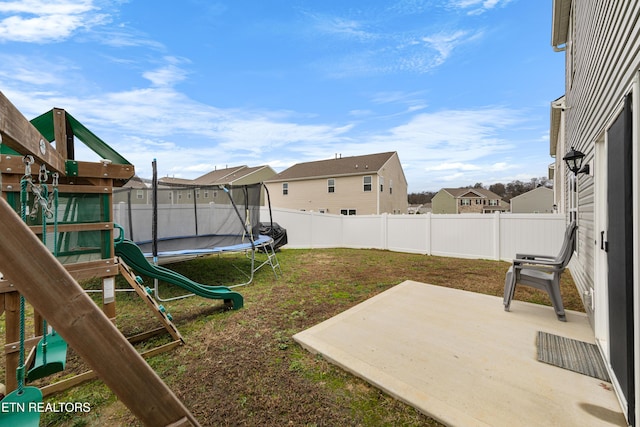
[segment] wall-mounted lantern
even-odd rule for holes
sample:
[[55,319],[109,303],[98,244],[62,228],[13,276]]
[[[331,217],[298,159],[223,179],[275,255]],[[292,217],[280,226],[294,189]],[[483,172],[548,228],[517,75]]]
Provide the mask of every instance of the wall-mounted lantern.
[[585,154],[579,151],[572,147],[571,149],[563,158],[569,170],[573,172],[576,176],[581,173],[589,174],[590,170],[589,164],[582,165]]

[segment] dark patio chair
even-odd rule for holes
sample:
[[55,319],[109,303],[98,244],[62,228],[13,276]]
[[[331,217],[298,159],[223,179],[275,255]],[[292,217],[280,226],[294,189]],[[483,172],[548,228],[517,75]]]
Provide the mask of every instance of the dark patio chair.
[[516,254],[516,258],[507,272],[505,278],[504,301],[505,311],[509,311],[511,301],[515,291],[516,285],[520,284],[529,286],[548,292],[559,321],[567,321],[560,291],[560,277],[567,266],[575,249],[577,224],[573,220],[566,229],[562,248],[557,256],[553,256],[522,254]]

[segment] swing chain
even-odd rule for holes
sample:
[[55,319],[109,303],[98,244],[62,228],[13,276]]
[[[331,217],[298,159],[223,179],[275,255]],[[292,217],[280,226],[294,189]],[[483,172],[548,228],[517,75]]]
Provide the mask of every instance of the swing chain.
[[32,184],[32,191],[35,197],[34,202],[33,209],[30,216],[33,221],[37,218],[37,212],[40,207],[46,219],[53,219],[53,211],[51,208],[52,202],[49,198],[48,189],[46,185],[48,178],[49,172],[44,164],[40,167],[38,180],[39,184]]
[[31,155],[25,155],[23,158],[23,162],[25,165],[25,171],[24,178],[28,180],[32,179],[31,178],[31,165],[35,163],[34,157]]
[[49,219],[53,218],[55,193],[57,190],[59,179],[59,174],[58,172],[54,172],[53,174],[52,172],[52,185],[54,189],[54,191],[50,193],[49,194],[48,202],[47,207],[47,218]]
[[46,183],[48,179],[49,172],[46,168],[46,166],[47,165],[43,164],[40,166],[39,175],[39,183]]

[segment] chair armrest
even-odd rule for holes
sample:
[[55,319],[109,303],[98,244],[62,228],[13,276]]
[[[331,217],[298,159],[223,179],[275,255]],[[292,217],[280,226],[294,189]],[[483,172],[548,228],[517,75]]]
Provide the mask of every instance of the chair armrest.
[[516,253],[516,259],[547,259],[551,260],[556,258],[553,256],[546,255],[528,254],[520,254]]
[[547,260],[520,259],[515,259],[517,260],[513,260],[513,266],[514,270],[530,269],[550,272],[561,271],[565,269],[560,262]]

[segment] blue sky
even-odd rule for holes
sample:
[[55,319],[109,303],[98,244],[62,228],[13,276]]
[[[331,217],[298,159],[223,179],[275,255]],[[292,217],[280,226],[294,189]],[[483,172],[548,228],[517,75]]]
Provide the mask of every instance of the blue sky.
[[[29,120],[55,107],[64,108],[135,165],[138,175],[150,178],[152,158],[158,158],[159,176],[194,178],[218,167],[271,165],[278,173],[294,163],[397,150],[412,193],[482,183],[486,184],[546,176],[549,163],[549,128],[550,102],[564,93],[564,53],[554,53],[551,44],[551,1],[509,0],[184,0],[180,1],[102,0],[25,0],[0,2],[0,90]],[[80,151],[77,158],[94,161],[93,155]]]

